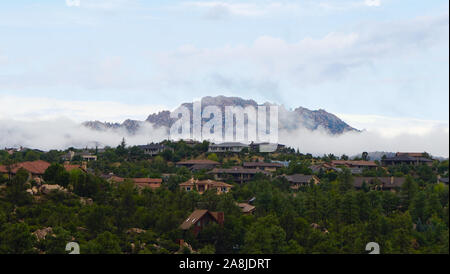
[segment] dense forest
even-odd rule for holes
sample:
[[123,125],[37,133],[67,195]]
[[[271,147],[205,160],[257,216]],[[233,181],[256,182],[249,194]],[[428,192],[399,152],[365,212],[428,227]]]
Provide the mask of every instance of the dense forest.
[[[68,150],[43,152],[30,150],[11,154],[0,150],[0,164],[5,165],[26,161],[42,160],[52,163],[43,176],[46,184],[58,184],[69,191],[53,191],[45,195],[30,195],[26,190],[38,183],[29,179],[28,173],[21,168],[14,177],[0,176],[0,254],[11,253],[65,253],[66,243],[79,242],[81,254],[116,253],[164,254],[182,253],[221,254],[306,254],[367,253],[365,247],[368,242],[378,242],[382,253],[449,253],[449,184],[438,183],[438,176],[448,177],[448,161],[434,160],[432,165],[403,165],[388,167],[379,166],[375,169],[363,171],[362,177],[393,176],[406,178],[403,186],[395,191],[383,191],[364,186],[358,190],[354,188],[354,177],[346,167],[341,172],[321,170],[315,173],[320,180],[319,185],[311,184],[294,191],[287,181],[275,175],[284,174],[314,174],[310,167],[313,162],[328,162],[334,159],[349,159],[344,155],[337,157],[331,154],[317,157],[286,148],[282,153],[262,154],[245,150],[236,154],[209,154],[207,142],[189,146],[183,142],[167,142],[172,149],[153,157],[147,155],[138,147],[128,147],[124,141],[117,147],[91,150],[99,159],[88,163],[89,173],[76,169],[70,171],[64,170],[62,157]],[[281,168],[272,176],[257,175],[251,182],[240,184],[229,182],[233,187],[230,193],[219,195],[210,190],[201,195],[195,191],[181,191],[178,185],[192,177],[202,179],[213,178],[204,170],[192,172],[185,167],[177,167],[174,163],[184,159],[199,158],[216,160],[225,168],[237,165],[256,157],[265,160],[289,161],[289,166]],[[210,224],[196,236],[182,231],[179,226],[194,209],[205,209],[225,212],[225,225]],[[170,174],[160,188],[139,190],[128,180],[118,184],[110,183],[101,176],[105,174],[113,174],[125,178],[162,178],[164,174]],[[253,215],[243,215],[236,202],[246,202],[253,198],[256,210]],[[184,239],[192,248],[179,248],[178,239]],[[50,231],[46,237],[39,237],[36,231],[45,230]],[[82,163],[76,156],[72,163]]]

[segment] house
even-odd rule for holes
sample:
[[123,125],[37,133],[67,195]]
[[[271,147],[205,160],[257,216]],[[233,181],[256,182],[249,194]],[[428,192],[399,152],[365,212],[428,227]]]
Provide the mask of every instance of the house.
[[270,143],[266,142],[262,143],[256,143],[252,142],[249,146],[250,150],[254,151],[255,152],[262,152],[260,153],[269,152],[278,152],[282,151],[285,147],[285,145],[274,143]]
[[355,188],[357,189],[361,189],[364,184],[365,183],[368,188],[383,190],[389,190],[393,191],[397,189],[402,187],[403,183],[405,182],[405,178],[403,177],[396,177],[390,176],[392,177],[355,177],[353,183]]
[[369,169],[378,167],[377,166],[377,164],[373,161],[367,161],[349,160],[334,160],[330,162],[333,167],[344,166],[351,169],[358,169],[369,168]]
[[71,162],[75,156],[75,152],[71,150],[69,151],[64,155],[61,157],[63,161],[67,161]]
[[212,174],[214,175],[216,180],[220,180],[223,181],[228,180],[232,180],[236,182],[241,183],[247,182],[253,180],[257,173],[258,174],[262,174],[267,176],[271,176],[269,172],[263,170],[255,169],[244,168],[240,166],[236,166],[234,167],[225,169],[223,168],[216,168],[209,172],[208,173],[208,174]]
[[196,210],[190,214],[180,226],[180,229],[186,231],[192,230],[195,236],[197,236],[199,232],[203,230],[205,226],[211,223],[216,223],[222,226],[224,223],[224,212],[213,212],[206,210]]
[[13,176],[22,168],[29,172],[31,178],[39,182],[41,181],[42,177],[47,169],[50,165],[51,164],[47,162],[42,160],[38,160],[36,161],[30,161],[19,163],[14,164],[9,166],[0,165],[0,173],[8,175],[10,178]]
[[83,162],[82,165],[78,165],[74,164],[64,163],[64,165],[63,165],[66,171],[69,172],[73,170],[74,170],[78,169],[82,171],[87,172],[87,166],[86,162]]
[[251,215],[255,212],[256,208],[256,207],[247,203],[237,203],[237,204],[241,210],[244,215]]
[[225,183],[211,180],[196,180],[192,178],[191,179],[183,183],[179,184],[179,187],[183,190],[187,191],[191,191],[195,189],[198,193],[203,194],[205,191],[210,190],[214,190],[219,194],[228,193],[231,189],[233,186]]
[[449,183],[449,178],[441,177],[439,174],[438,176],[438,183],[443,183],[448,185]]
[[139,146],[138,147],[144,151],[144,154],[152,156],[155,156],[169,149],[169,150],[173,150],[172,148],[167,146],[164,144],[156,144],[152,143],[152,144],[143,145]]
[[290,184],[292,189],[299,189],[299,187],[304,186],[309,186],[312,181],[313,184],[317,184],[320,183],[320,179],[316,176],[314,175],[295,174],[291,175],[283,175],[279,177],[286,179]]
[[209,160],[189,160],[185,161],[181,161],[176,163],[176,166],[179,167],[185,166],[186,167],[192,171],[195,171],[205,169],[212,169],[219,165],[220,165],[220,163],[215,161]]
[[405,153],[398,152],[395,156],[386,158],[381,160],[381,161],[384,166],[397,165],[405,164],[410,165],[416,165],[425,164],[431,166],[433,162],[432,160],[424,157],[422,153]]
[[91,153],[87,151],[84,151],[79,154],[76,154],[76,156],[79,155],[80,155],[80,156],[83,162],[84,161],[97,161],[97,156],[92,153]]
[[244,148],[248,148],[249,146],[245,144],[237,142],[225,142],[227,143],[215,144],[210,144],[209,147],[208,152],[219,153],[223,153],[228,152],[237,153],[241,152]]
[[263,170],[269,172],[274,172],[278,169],[284,167],[283,164],[277,163],[255,162],[244,162],[243,167],[245,168]]
[[145,188],[156,189],[161,187],[162,179],[158,178],[123,178],[116,176],[109,176],[109,181],[120,183],[124,182],[125,180],[129,180],[133,182],[135,186],[141,189]]

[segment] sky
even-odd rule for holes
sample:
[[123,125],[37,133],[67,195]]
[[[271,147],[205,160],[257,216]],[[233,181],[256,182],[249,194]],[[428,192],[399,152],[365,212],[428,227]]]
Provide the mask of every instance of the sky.
[[[149,114],[165,109],[173,109],[182,103],[210,95],[237,96],[263,103],[269,101],[293,109],[300,106],[312,109],[324,109],[338,116],[352,126],[390,138],[406,134],[422,136],[433,133],[448,138],[449,92],[449,1],[351,0],[319,0],[275,1],[257,0],[225,1],[53,0],[0,1],[0,129],[11,134],[0,134],[0,144],[13,145],[14,120],[24,125],[45,121],[57,124],[65,119],[77,123],[88,120],[119,122],[129,118],[144,120]],[[439,146],[431,149],[448,157],[448,141],[439,141]],[[428,144],[425,140],[412,149],[420,149]]]

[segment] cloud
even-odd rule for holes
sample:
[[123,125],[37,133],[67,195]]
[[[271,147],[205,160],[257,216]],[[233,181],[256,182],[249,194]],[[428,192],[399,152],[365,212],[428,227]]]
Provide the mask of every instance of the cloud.
[[109,11],[114,10],[127,8],[131,6],[135,6],[136,4],[136,0],[66,0],[66,5],[69,7],[76,7],[95,10],[105,10],[103,11],[111,10]]
[[83,122],[89,120],[96,120],[112,122],[121,122],[127,119],[134,119],[145,120],[149,114],[151,114],[166,109],[164,106],[152,105],[130,105],[118,102],[108,101],[87,101],[65,100],[37,97],[23,97],[4,95],[0,95],[0,102],[2,102],[2,107],[0,110],[0,119],[8,120],[31,121],[42,121],[55,119],[65,117],[78,122]]
[[226,2],[224,1],[199,1],[195,2],[188,2],[182,3],[182,7],[189,7],[198,9],[206,11],[205,17],[209,19],[222,19],[230,15],[248,17],[258,17],[266,15],[272,13],[297,10],[300,5],[293,3],[267,2],[260,1],[256,2],[247,2],[247,3],[231,1]]
[[67,0],[65,1],[67,6],[70,7],[79,7],[81,3],[81,1],[79,0]]
[[[200,81],[204,84],[205,79],[217,78],[228,79],[227,83],[238,83],[234,88],[235,91],[239,90],[239,83],[244,81],[257,82],[281,83],[285,86],[298,88],[338,81],[345,78],[353,71],[359,68],[371,68],[383,60],[394,60],[414,54],[421,53],[425,50],[448,42],[448,13],[440,16],[416,18],[411,20],[392,22],[387,22],[356,28],[351,32],[331,32],[319,38],[307,37],[297,41],[288,41],[274,36],[260,36],[250,44],[231,45],[215,48],[202,48],[190,45],[181,46],[176,50],[156,53],[152,55],[152,61],[157,64],[159,71],[158,77],[177,83]],[[254,84],[255,87],[265,85]]]
[[[377,123],[380,125],[387,120],[391,123],[385,127],[380,126],[361,132],[348,132],[341,135],[330,135],[323,128],[313,131],[303,128],[295,130],[279,130],[279,142],[294,148],[299,148],[302,153],[310,153],[317,156],[332,153],[339,156],[343,154],[350,155],[355,155],[365,151],[387,151],[391,152],[404,151],[426,151],[435,156],[449,157],[449,132],[448,123],[435,123],[428,126],[424,120],[421,125],[422,129],[419,130],[405,126],[394,134],[385,134],[384,130],[390,130],[396,125],[414,125],[415,119],[378,118],[358,116],[353,118],[367,124]],[[71,147],[117,146],[124,136],[129,145],[146,144],[150,142],[158,142],[168,138],[167,128],[156,129],[149,123],[144,124],[136,134],[132,135],[122,129],[99,131],[89,129],[70,119],[64,118],[55,118],[42,121],[37,120],[27,121],[0,118],[0,147],[15,147],[22,146],[46,150],[55,149],[64,149]]]
[[354,155],[359,154],[364,151],[372,152],[379,151],[393,152],[404,151],[416,151],[421,152],[425,151],[435,156],[445,157],[449,157],[449,133],[448,128],[435,128],[423,134],[403,133],[389,137],[377,131],[365,131],[360,133],[354,132],[348,132],[341,135],[333,136],[326,133],[323,129],[312,131],[306,129],[302,129],[287,132],[283,131],[279,133],[281,143],[287,144],[294,148],[298,148],[303,153],[310,153],[314,155],[322,155],[332,153],[338,156],[343,154],[350,155]]
[[7,120],[0,119],[0,147],[20,147],[20,146],[45,150],[58,149],[66,149],[70,147],[80,148],[91,147],[117,146],[125,136],[128,145],[133,145],[146,144],[152,141],[161,141],[168,138],[165,129],[154,129],[152,125],[147,123],[140,128],[136,135],[130,135],[121,129],[98,131],[87,128],[69,119],[61,118],[57,118],[45,121],[29,121]]
[[365,0],[365,5],[373,7],[377,7],[381,5],[381,0]]

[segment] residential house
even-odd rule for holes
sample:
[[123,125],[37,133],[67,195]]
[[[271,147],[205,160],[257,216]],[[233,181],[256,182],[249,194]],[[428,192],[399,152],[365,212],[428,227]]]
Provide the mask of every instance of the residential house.
[[269,172],[273,172],[277,171],[277,169],[284,167],[283,164],[279,163],[275,163],[257,162],[244,162],[243,167],[245,168],[263,170]]
[[268,152],[278,152],[282,151],[285,147],[285,145],[274,143],[265,142],[263,143],[256,143],[252,142],[249,146],[250,150],[254,151],[255,152],[259,152],[263,153]]
[[181,161],[176,163],[176,166],[179,167],[185,166],[186,167],[192,171],[195,171],[205,169],[209,170],[214,168],[219,165],[220,165],[220,163],[215,161],[209,160],[188,160],[186,161]]
[[187,231],[192,230],[196,237],[207,225],[212,223],[216,223],[222,226],[224,223],[224,212],[213,212],[206,210],[196,210],[190,214],[180,226],[180,229]]
[[234,167],[225,169],[223,168],[216,168],[209,172],[208,173],[208,174],[212,174],[215,176],[215,180],[222,180],[220,181],[232,180],[236,182],[241,183],[247,182],[253,180],[257,173],[258,174],[262,174],[268,176],[272,175],[268,172],[263,170],[255,169],[244,168],[240,166],[236,166]]
[[223,153],[228,152],[237,153],[241,152],[244,148],[248,148],[249,146],[245,144],[237,142],[225,142],[227,143],[215,144],[210,144],[209,147],[208,152],[217,153]]
[[237,204],[241,210],[244,215],[251,215],[255,213],[256,207],[247,203],[237,203]]
[[158,143],[160,144],[156,144],[152,143],[152,144],[143,145],[139,146],[138,147],[144,151],[144,154],[152,156],[155,156],[163,152],[168,149],[173,151],[173,148],[169,147],[164,144]]
[[355,160],[334,160],[330,162],[333,167],[344,166],[351,169],[354,168],[360,169],[367,168],[371,169],[377,167],[377,164],[373,161],[365,161],[359,160],[361,161]]
[[225,183],[211,180],[198,180],[191,178],[191,179],[183,183],[179,184],[179,186],[182,190],[189,191],[195,190],[202,195],[205,191],[210,190],[214,190],[219,194],[228,193],[231,189],[233,186]]
[[38,160],[36,161],[30,161],[18,163],[8,166],[0,165],[0,173],[8,175],[10,178],[13,176],[22,168],[29,172],[30,176],[30,178],[40,183],[45,172],[50,165],[51,164],[47,162],[42,160]]
[[405,164],[410,165],[416,165],[425,164],[431,166],[433,162],[432,160],[418,155],[422,155],[424,154],[416,153],[405,153],[397,152],[395,156],[386,158],[381,160],[384,166],[397,165]]
[[449,183],[449,178],[447,177],[441,177],[439,174],[438,177],[438,183],[443,183],[448,185]]
[[355,188],[357,189],[361,189],[365,183],[368,188],[372,189],[385,190],[389,190],[394,191],[397,189],[401,188],[404,182],[405,182],[405,178],[403,177],[396,177],[390,176],[392,177],[354,177],[354,181],[353,183]]
[[312,183],[315,184],[319,184],[320,180],[317,176],[313,175],[295,174],[291,175],[283,175],[279,177],[286,179],[290,184],[292,189],[298,189],[302,186],[308,186]]
[[120,183],[124,182],[125,180],[129,180],[133,182],[135,186],[139,188],[140,189],[146,188],[155,189],[160,188],[162,183],[162,179],[158,178],[123,178],[116,176],[110,176],[109,181]]

